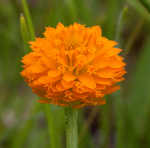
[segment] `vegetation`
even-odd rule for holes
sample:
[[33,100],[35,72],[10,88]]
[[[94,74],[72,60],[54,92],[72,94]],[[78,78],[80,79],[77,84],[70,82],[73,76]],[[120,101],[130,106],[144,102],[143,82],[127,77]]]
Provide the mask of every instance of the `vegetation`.
[[[79,148],[133,148],[150,147],[150,128],[149,124],[150,118],[150,68],[149,64],[150,52],[150,2],[145,0],[70,0],[28,0],[28,4],[31,14],[31,19],[24,19],[24,15],[27,18],[24,6],[20,0],[0,0],[0,44],[1,48],[0,59],[0,141],[0,148],[22,148],[26,147],[31,148],[65,148],[65,132],[64,113],[62,107],[49,105],[49,111],[47,105],[40,104],[36,102],[37,96],[32,93],[31,89],[27,87],[20,75],[21,67],[21,57],[26,53],[30,51],[27,44],[28,40],[34,39],[34,31],[39,37],[44,31],[45,26],[51,26],[55,27],[58,22],[61,22],[66,25],[76,22],[89,26],[96,25],[100,25],[103,31],[103,35],[114,40],[119,41],[118,47],[122,48],[127,65],[126,70],[127,70],[126,79],[121,86],[121,90],[111,95],[107,96],[107,104],[99,107],[88,107],[79,110]],[[49,130],[47,125],[51,123],[54,123]],[[49,120],[47,123],[47,116],[50,116]],[[27,23],[31,25],[27,28],[26,27]],[[19,24],[21,19],[22,25]],[[53,139],[51,135],[56,138]]]

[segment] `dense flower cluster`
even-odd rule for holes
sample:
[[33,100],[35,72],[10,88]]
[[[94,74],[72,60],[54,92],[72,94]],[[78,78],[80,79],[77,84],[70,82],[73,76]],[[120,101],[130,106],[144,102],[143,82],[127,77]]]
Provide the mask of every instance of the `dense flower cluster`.
[[100,105],[105,103],[104,95],[111,93],[119,89],[119,86],[115,83],[122,81],[124,79],[123,76],[126,72],[124,68],[125,64],[122,57],[118,55],[122,50],[114,47],[118,44],[117,43],[102,36],[101,29],[99,26],[88,27],[75,23],[67,27],[59,23],[56,28],[47,27],[43,38],[38,38],[34,41],[30,42],[32,51],[28,54],[23,57],[22,61],[24,70],[21,73],[25,80],[35,93],[41,97],[40,103],[50,103],[59,105],[66,106],[70,105],[74,107],[80,107],[92,105]]

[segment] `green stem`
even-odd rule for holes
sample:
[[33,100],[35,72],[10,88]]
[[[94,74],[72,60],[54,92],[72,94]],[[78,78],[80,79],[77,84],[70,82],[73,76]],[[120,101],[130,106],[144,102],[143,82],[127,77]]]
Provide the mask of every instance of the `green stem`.
[[23,9],[27,22],[27,23],[31,37],[31,40],[34,40],[35,38],[35,33],[32,21],[29,10],[26,0],[22,0]]
[[78,111],[75,109],[73,109],[70,107],[66,108],[65,109],[66,125],[66,148],[78,148],[78,129],[77,125]]
[[20,16],[20,28],[23,41],[24,45],[24,50],[26,54],[26,51],[30,51],[28,45],[29,44],[27,44],[30,39],[30,35],[28,29],[26,21],[23,15],[22,13]]
[[121,37],[122,29],[124,24],[124,20],[127,12],[128,11],[128,7],[126,6],[125,5],[119,16],[118,22],[117,25],[116,33],[115,40],[119,43],[121,41]]

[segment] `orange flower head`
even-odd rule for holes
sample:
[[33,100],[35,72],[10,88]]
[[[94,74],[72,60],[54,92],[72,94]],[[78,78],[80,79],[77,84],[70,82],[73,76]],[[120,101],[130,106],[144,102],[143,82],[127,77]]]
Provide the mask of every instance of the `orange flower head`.
[[115,91],[119,89],[119,86],[115,84],[125,79],[122,77],[126,72],[124,68],[125,64],[123,61],[123,57],[120,56],[121,49],[115,47],[117,43],[102,36],[101,29],[99,26],[88,27],[75,23],[67,27],[59,23],[56,28],[47,27],[43,38],[36,38],[36,40],[31,42],[30,43],[32,51],[28,54],[23,57],[22,61],[24,70],[21,73],[25,80],[35,93],[42,98],[39,102],[44,103],[50,103],[59,105],[64,106],[80,107],[94,105],[100,105],[105,104],[104,96]]

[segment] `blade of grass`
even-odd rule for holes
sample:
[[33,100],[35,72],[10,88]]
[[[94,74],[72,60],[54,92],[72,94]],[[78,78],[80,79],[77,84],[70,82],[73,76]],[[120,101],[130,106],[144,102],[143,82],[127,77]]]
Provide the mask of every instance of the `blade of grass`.
[[115,40],[118,41],[118,42],[121,46],[121,35],[124,23],[126,15],[128,11],[128,7],[126,6],[125,5],[119,16],[118,22],[117,25],[116,29],[117,27],[116,33]]
[[31,38],[31,40],[34,40],[35,38],[35,33],[32,21],[29,10],[26,0],[22,0],[22,4],[24,13],[27,21],[27,23],[29,30]]
[[22,38],[24,43],[24,46],[25,54],[28,48],[28,52],[29,50],[28,44],[27,44],[30,39],[30,37],[27,26],[25,19],[23,15],[22,13],[20,16],[20,26]]

